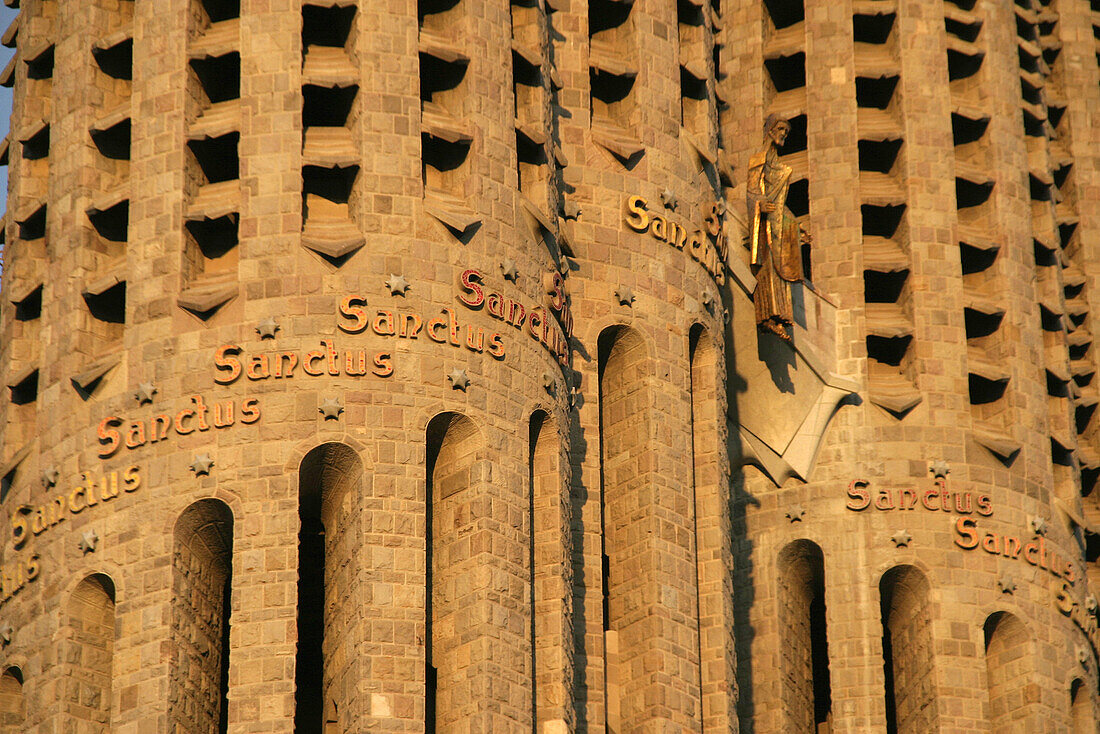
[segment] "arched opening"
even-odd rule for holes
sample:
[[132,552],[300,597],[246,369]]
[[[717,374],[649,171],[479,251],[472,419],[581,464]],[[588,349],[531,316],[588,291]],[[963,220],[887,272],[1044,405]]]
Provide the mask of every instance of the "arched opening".
[[692,454],[698,600],[700,677],[704,731],[726,728],[735,716],[735,703],[729,685],[736,675],[736,663],[733,651],[734,641],[731,628],[733,589],[731,573],[733,566],[730,543],[732,536],[729,513],[728,456],[722,438],[726,415],[724,375],[720,349],[708,330],[702,324],[694,324],[689,335]]
[[565,485],[563,467],[567,461],[556,418],[541,409],[531,415],[529,422],[529,452],[530,522],[532,533],[530,546],[533,668],[532,706],[537,730],[545,729],[548,722],[565,720],[568,715],[566,708],[571,704],[573,683],[562,661],[572,656],[572,588],[568,575],[570,533],[569,492]]
[[1073,734],[1096,734],[1096,721],[1097,721],[1094,711],[1094,704],[1093,697],[1089,695],[1089,687],[1083,679],[1077,678],[1072,681],[1070,688],[1070,710],[1072,730]]
[[[667,470],[669,439],[663,434],[651,386],[655,371],[642,336],[632,328],[616,325],[605,330],[598,339],[599,373],[601,503],[603,559],[606,721],[609,732],[680,726],[699,714],[685,703],[699,698],[698,645],[698,584],[694,537],[695,510],[689,473],[678,478]],[[654,669],[654,662],[674,647],[688,659],[674,677]],[[672,450],[690,453],[690,444]],[[690,472],[682,452],[683,467]]]
[[488,461],[484,435],[471,419],[458,413],[442,413],[431,420],[426,429],[427,568],[425,678],[426,682],[426,732],[493,731],[532,726],[532,705],[529,689],[532,673],[530,602],[530,494],[522,456],[513,474],[501,468],[501,481],[494,481],[494,466]]
[[990,722],[993,732],[1022,731],[1038,731],[1044,728],[1044,723],[1037,717],[1038,691],[1032,683],[1035,658],[1030,635],[1024,624],[1013,614],[1006,612],[995,612],[987,618],[984,625],[985,651],[989,699]]
[[112,672],[115,631],[115,585],[106,574],[96,573],[84,578],[73,591],[64,609],[65,621],[70,634],[63,642],[62,659],[70,664],[69,690],[64,693],[64,704],[69,722],[90,724],[95,730],[109,731],[112,700]]
[[474,610],[479,595],[471,576],[474,571],[473,549],[465,540],[477,527],[477,509],[474,503],[478,485],[487,480],[487,462],[479,455],[484,445],[481,432],[470,418],[457,413],[445,413],[432,418],[427,428],[428,586],[426,597],[428,630],[425,654],[426,714],[425,727],[427,732],[447,731],[452,724],[469,720],[472,702],[468,678],[477,662],[476,640],[471,636]]
[[641,523],[637,497],[647,479],[642,467],[642,456],[648,445],[650,403],[646,381],[647,356],[644,342],[637,332],[626,327],[612,327],[601,334],[599,340],[600,415],[603,619],[604,623],[606,728],[609,733],[629,730],[640,722],[643,714],[643,676],[631,676],[638,667],[632,664],[644,651],[647,633],[643,618],[645,603],[641,566],[629,563],[645,563],[644,529],[631,527]]
[[177,520],[174,531],[172,616],[172,671],[170,685],[168,719],[171,732],[226,733],[228,724],[228,675],[232,572],[233,518],[230,508],[221,500],[204,498],[188,506]]
[[778,560],[778,597],[782,669],[784,692],[782,700],[787,722],[787,730],[809,732],[828,731],[831,721],[831,689],[829,673],[823,554],[819,546],[808,540],[798,540],[789,544],[780,552]]
[[351,531],[359,514],[354,511],[363,479],[362,463],[353,449],[341,443],[326,443],[311,450],[301,462],[299,473],[299,510],[297,644],[295,679],[295,734],[325,734],[340,730],[340,714],[354,695],[358,681],[349,672],[354,659],[348,634],[359,612],[355,604],[326,603],[326,595],[337,594],[340,599],[354,599],[355,567],[359,537]]
[[23,731],[25,720],[25,706],[23,692],[23,673],[18,667],[12,666],[6,669],[0,677],[0,732],[18,732]]
[[906,565],[892,568],[883,575],[879,584],[883,632],[882,643],[884,664],[887,734],[917,734],[936,730],[938,726],[938,708],[934,679],[934,662],[930,587],[924,574],[915,567]]

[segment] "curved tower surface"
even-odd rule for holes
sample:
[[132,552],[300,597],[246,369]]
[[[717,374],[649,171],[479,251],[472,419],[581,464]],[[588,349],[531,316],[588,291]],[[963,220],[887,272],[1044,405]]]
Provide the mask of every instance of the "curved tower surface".
[[299,0],[4,0],[20,12],[0,41],[16,50],[0,81],[15,93],[11,131],[0,152],[9,172],[0,315],[0,732],[699,732],[1096,732],[1100,450],[1091,304],[1099,299],[1100,197],[1100,5],[1083,0]]

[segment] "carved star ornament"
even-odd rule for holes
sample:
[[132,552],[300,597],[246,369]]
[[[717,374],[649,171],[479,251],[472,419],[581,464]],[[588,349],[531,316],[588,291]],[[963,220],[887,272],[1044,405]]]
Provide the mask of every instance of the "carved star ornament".
[[190,469],[196,476],[209,475],[212,467],[214,466],[214,461],[209,454],[201,454],[196,456],[190,465]]
[[324,400],[317,410],[323,415],[325,420],[335,420],[339,418],[344,409],[336,398],[329,397]]

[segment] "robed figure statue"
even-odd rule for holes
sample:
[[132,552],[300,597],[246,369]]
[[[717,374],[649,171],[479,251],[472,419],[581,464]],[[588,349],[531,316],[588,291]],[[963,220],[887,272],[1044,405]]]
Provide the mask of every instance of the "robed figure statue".
[[783,145],[790,130],[790,124],[779,116],[769,115],[764,123],[764,149],[750,158],[747,191],[748,218],[750,223],[749,240],[752,264],[757,282],[753,298],[758,329],[772,333],[786,341],[792,339],[788,330],[792,324],[793,312],[790,284],[803,280],[801,245],[810,242],[809,234],[802,230],[795,217],[786,205],[792,168],[779,161],[777,148]]

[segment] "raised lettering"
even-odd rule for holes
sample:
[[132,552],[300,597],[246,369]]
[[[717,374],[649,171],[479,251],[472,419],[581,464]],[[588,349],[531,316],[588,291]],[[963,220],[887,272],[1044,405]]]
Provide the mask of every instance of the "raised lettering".
[[241,376],[242,366],[237,356],[241,351],[241,347],[234,345],[223,345],[216,350],[214,361],[217,372],[214,377],[216,384],[230,384]]
[[340,314],[344,317],[353,321],[353,323],[338,322],[338,326],[341,330],[351,334],[356,334],[361,332],[367,328],[368,324],[368,319],[365,308],[362,307],[366,305],[366,298],[362,296],[348,296],[342,300],[339,308]]
[[964,549],[972,549],[976,548],[979,542],[976,530],[976,521],[970,518],[960,517],[955,524],[956,537],[954,539],[955,544]]

